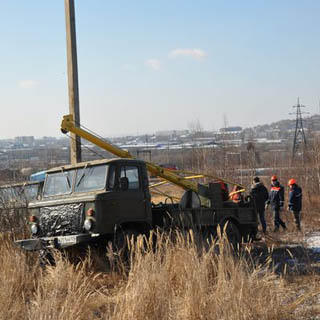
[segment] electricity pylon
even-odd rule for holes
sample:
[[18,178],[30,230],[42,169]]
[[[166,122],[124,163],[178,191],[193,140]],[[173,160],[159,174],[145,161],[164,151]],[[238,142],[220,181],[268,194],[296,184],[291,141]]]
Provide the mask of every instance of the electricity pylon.
[[297,109],[295,113],[289,113],[291,114],[295,114],[296,116],[296,124],[294,137],[292,153],[292,159],[294,159],[298,151],[302,146],[302,151],[306,150],[307,146],[307,142],[303,126],[303,123],[302,114],[308,114],[308,112],[303,112],[302,113],[301,108],[305,108],[305,106],[300,104],[299,97],[297,100],[297,105],[296,105],[292,107]]

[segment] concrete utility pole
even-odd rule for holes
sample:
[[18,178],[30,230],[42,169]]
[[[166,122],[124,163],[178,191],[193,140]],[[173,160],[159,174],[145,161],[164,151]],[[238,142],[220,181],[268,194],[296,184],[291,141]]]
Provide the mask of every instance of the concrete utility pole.
[[[77,60],[76,32],[75,21],[75,15],[74,0],[65,0],[65,10],[66,32],[67,56],[68,81],[69,97],[69,113],[73,115],[76,124],[78,127],[80,123],[79,100],[78,75]],[[75,135],[71,132],[70,147],[70,160],[72,164],[74,164],[81,161],[81,142],[80,137]]]

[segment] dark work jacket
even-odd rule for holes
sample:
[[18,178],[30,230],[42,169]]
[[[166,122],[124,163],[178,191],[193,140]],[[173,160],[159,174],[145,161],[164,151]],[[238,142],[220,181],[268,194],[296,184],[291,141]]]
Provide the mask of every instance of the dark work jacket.
[[268,191],[266,187],[260,182],[253,184],[250,194],[251,194],[255,200],[256,206],[258,211],[263,211],[265,207],[265,204],[268,199]]
[[289,209],[295,211],[301,211],[302,207],[302,189],[297,185],[293,185],[293,187],[290,191],[289,194]]
[[285,194],[285,190],[283,186],[281,184],[280,187],[280,195],[279,193],[280,199],[280,207],[283,207],[284,206]]
[[279,210],[281,205],[280,205],[282,197],[281,199],[281,187],[272,186],[270,191],[269,194],[269,201],[271,206],[273,210]]

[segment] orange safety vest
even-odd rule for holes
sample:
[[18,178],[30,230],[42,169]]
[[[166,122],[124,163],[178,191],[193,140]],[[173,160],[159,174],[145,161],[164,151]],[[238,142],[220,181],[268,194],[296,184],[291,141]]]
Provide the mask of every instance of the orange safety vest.
[[233,190],[230,197],[233,202],[238,203],[242,201],[243,199],[242,193],[241,192],[235,193],[234,192],[238,191],[237,187],[236,185],[233,189]]

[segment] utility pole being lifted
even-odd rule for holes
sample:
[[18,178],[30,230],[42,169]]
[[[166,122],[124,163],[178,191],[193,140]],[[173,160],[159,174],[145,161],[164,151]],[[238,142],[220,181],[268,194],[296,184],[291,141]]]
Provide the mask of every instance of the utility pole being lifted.
[[[80,124],[79,97],[78,76],[77,57],[76,34],[75,19],[75,15],[74,0],[65,0],[65,10],[66,32],[67,56],[68,81],[69,101],[69,113],[73,115],[76,125]],[[80,137],[75,135],[71,132],[70,147],[70,162],[74,164],[81,161],[81,142]]]
[[301,108],[305,108],[305,106],[300,104],[299,97],[297,100],[297,105],[296,105],[292,107],[297,109],[295,113],[289,113],[291,114],[295,114],[296,116],[296,125],[294,137],[292,153],[292,159],[294,159],[300,147],[302,146],[304,152],[305,151],[307,147],[307,143],[303,126],[302,114],[306,114],[309,112],[303,112],[302,113]]

